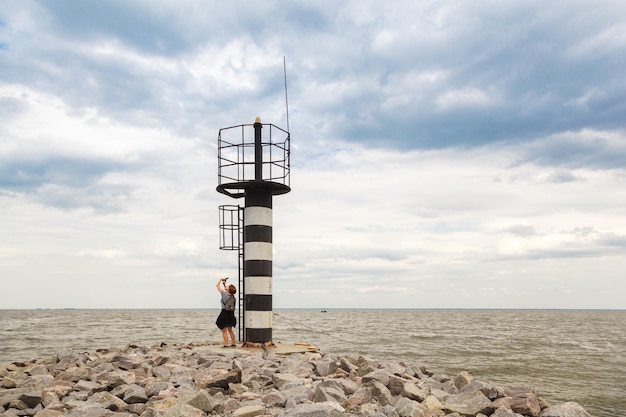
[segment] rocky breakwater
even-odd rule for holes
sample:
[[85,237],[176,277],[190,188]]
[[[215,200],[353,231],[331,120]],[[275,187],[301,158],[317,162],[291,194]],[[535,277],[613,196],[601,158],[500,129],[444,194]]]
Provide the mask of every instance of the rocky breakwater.
[[205,344],[168,345],[164,343],[153,347],[130,346],[120,349],[103,349],[92,352],[63,351],[50,358],[0,366],[0,415],[48,417],[67,416],[80,417],[176,417],[217,416],[249,417],[260,416],[305,417],[344,416],[383,417],[459,417],[464,416],[521,417],[589,417],[588,413],[578,404],[571,402],[549,405],[527,386],[501,387],[490,382],[476,379],[466,372],[450,377],[433,373],[419,363],[383,363],[367,357],[336,356],[317,352],[279,354],[274,350],[264,351],[258,348],[223,348],[219,345]]

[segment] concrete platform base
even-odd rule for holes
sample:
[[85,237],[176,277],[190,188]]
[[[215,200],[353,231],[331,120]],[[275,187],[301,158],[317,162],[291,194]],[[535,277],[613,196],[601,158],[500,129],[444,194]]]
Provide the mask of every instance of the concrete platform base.
[[265,349],[260,343],[237,343],[237,345],[233,347],[225,347],[221,344],[206,345],[202,348],[222,353],[228,352],[249,353],[258,353],[262,354],[267,352],[277,354],[283,354],[283,355],[295,353],[318,352],[319,348],[313,345],[306,343],[296,343],[292,344],[282,343],[274,343],[272,342],[265,345]]

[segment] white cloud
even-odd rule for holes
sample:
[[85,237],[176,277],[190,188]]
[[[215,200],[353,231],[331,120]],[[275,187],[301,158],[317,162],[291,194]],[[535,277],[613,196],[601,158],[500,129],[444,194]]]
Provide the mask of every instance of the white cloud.
[[[528,269],[541,259],[558,264],[570,262],[572,257],[619,257],[621,249],[612,249],[596,240],[581,240],[567,232],[576,228],[595,227],[606,231],[613,230],[621,212],[615,205],[601,206],[608,191],[615,193],[618,184],[610,171],[594,171],[585,182],[559,185],[533,180],[549,174],[549,168],[534,165],[512,166],[510,158],[516,156],[506,147],[494,146],[472,151],[409,152],[405,153],[353,148],[334,156],[335,163],[323,172],[295,172],[295,178],[299,178],[299,187],[276,203],[276,244],[280,249],[279,260],[291,264],[299,256],[319,272],[319,280],[324,283],[346,276],[359,276],[359,286],[350,288],[362,294],[373,288],[377,277],[401,277],[411,282],[414,290],[421,288],[420,277],[423,272],[449,278],[440,268],[456,265],[454,275],[464,276],[482,270],[481,279],[504,275],[510,292],[519,288],[519,263],[525,262]],[[282,270],[289,286],[297,276],[308,283],[309,267]],[[608,210],[607,217],[595,217],[596,209]],[[522,237],[506,237],[499,234],[503,229]],[[626,197],[619,191],[609,199],[616,201]],[[597,197],[601,200],[595,209],[588,205]],[[308,222],[298,223],[299,216],[307,216]]]
[[0,97],[13,100],[16,105],[26,109],[0,128],[5,139],[0,150],[2,156],[18,159],[23,158],[29,159],[56,156],[107,159],[111,162],[138,163],[142,160],[156,156],[169,157],[174,153],[181,154],[188,152],[193,143],[185,138],[177,138],[162,129],[148,129],[129,126],[99,115],[97,109],[89,108],[77,112],[56,96],[39,92],[30,88],[18,85],[0,86]]

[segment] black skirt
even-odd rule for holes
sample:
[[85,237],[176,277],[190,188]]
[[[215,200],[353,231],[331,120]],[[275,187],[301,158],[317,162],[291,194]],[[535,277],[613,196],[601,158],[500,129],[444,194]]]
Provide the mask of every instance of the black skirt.
[[237,323],[236,317],[233,311],[222,309],[216,321],[216,324],[219,329],[222,329],[230,327],[235,327]]

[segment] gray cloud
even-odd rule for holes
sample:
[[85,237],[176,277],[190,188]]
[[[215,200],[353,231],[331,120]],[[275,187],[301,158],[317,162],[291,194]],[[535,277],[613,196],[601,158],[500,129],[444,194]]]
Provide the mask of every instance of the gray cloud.
[[[529,141],[538,136],[583,129],[610,130],[623,127],[626,85],[621,74],[626,59],[625,46],[610,35],[625,23],[620,3],[608,2],[606,9],[598,8],[591,19],[585,2],[551,7],[532,2],[501,7],[495,4],[477,7],[461,2],[438,6],[406,5],[380,10],[365,4],[357,11],[350,4],[337,8],[322,4],[311,6],[284,4],[244,7],[233,4],[187,2],[189,14],[171,6],[147,7],[141,2],[33,3],[24,11],[40,21],[40,26],[26,26],[27,35],[9,39],[3,58],[7,81],[28,83],[61,95],[76,106],[98,106],[102,112],[132,123],[155,124],[159,114],[169,116],[160,122],[186,135],[215,126],[202,118],[229,125],[228,114],[239,113],[242,118],[259,111],[243,107],[280,109],[282,89],[281,57],[288,55],[294,121],[301,125],[325,124],[324,133],[371,145],[404,149],[473,146],[496,141]],[[231,73],[233,78],[230,87],[212,76],[202,78],[203,90],[188,81],[198,76],[189,70],[188,59],[206,51],[206,66],[221,61],[225,52],[233,55],[217,66],[214,77]],[[37,42],[37,31],[46,31],[46,42]],[[250,66],[260,58],[275,65]],[[161,60],[161,64],[146,64],[146,59]],[[237,44],[250,46],[237,52]],[[15,20],[8,19],[8,27],[13,28]]]
[[128,202],[136,188],[125,185],[105,184],[93,184],[82,188],[70,187],[64,187],[56,185],[50,186],[42,186],[36,191],[33,200],[43,205],[66,210],[85,209],[85,208],[93,210],[97,214],[108,214],[128,211]]
[[558,183],[562,183],[573,182],[580,180],[579,178],[570,171],[566,170],[556,170],[547,177],[546,182]]
[[527,225],[515,225],[504,229],[503,232],[508,233],[522,237],[527,237],[535,235],[535,229],[533,226]]
[[158,7],[146,7],[139,2],[112,1],[105,4],[95,1],[76,2],[63,0],[51,3],[45,2],[39,4],[49,12],[50,21],[50,27],[60,36],[68,38],[79,38],[88,42],[98,41],[103,38],[119,39],[134,49],[160,54],[175,55],[186,47],[186,40],[182,35],[179,27],[172,23],[172,19]]
[[573,168],[587,167],[592,168],[617,169],[626,166],[626,145],[616,132],[604,132],[584,131],[575,133],[569,132],[534,141],[520,150],[519,163],[531,162],[545,166],[549,166]]
[[63,186],[85,186],[100,178],[107,173],[119,168],[115,163],[107,160],[89,160],[76,158],[56,157],[51,157],[46,159],[36,160],[3,160],[0,169],[0,187],[26,192],[30,192],[45,184],[55,184]]
[[600,235],[598,240],[600,244],[621,248],[622,250],[626,249],[626,235],[622,235],[615,233],[606,233]]
[[132,169],[126,169],[123,165],[107,160],[91,160],[62,157],[58,156],[37,160],[3,160],[0,166],[0,189],[5,189],[5,196],[9,192],[23,195],[27,198],[44,206],[59,208],[65,210],[88,208],[99,214],[106,214],[128,210],[128,202],[138,187],[130,184],[109,184],[99,182],[105,175],[120,170],[130,173]]

